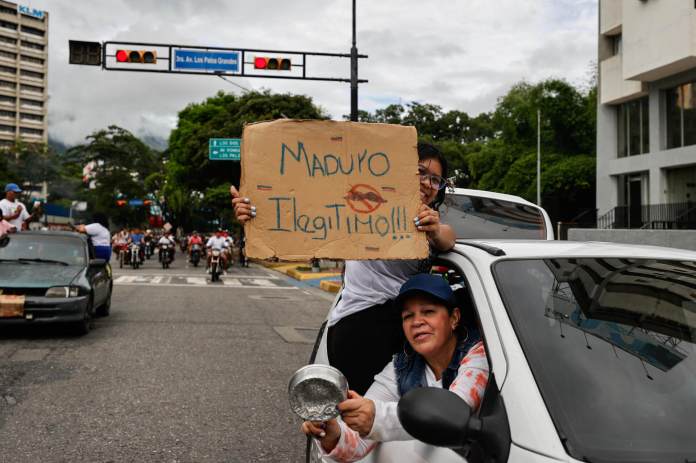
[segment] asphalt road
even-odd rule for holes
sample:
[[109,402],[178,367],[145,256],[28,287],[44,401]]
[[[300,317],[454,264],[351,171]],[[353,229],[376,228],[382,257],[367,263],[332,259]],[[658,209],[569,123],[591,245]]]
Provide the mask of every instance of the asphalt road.
[[185,268],[183,256],[179,254],[172,268],[163,271],[150,260],[141,270],[114,269],[115,283],[110,317],[95,319],[93,331],[84,337],[72,337],[64,328],[36,326],[0,329],[0,462],[304,462],[304,438],[299,432],[299,420],[290,413],[287,398],[287,382],[292,373],[306,362],[311,351],[313,339],[330,305],[331,296],[261,267],[233,268],[221,283],[210,284],[202,268]]

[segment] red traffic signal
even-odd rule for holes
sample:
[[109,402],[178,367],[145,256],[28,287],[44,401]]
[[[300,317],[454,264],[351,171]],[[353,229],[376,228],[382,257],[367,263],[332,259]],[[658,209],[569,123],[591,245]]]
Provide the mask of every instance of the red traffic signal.
[[254,69],[273,70],[291,70],[292,65],[290,58],[275,58],[259,57],[255,57],[254,62]]
[[126,205],[127,201],[125,200],[117,200],[116,203],[117,206],[120,207],[124,207]]
[[121,49],[116,51],[116,61],[122,63],[134,63],[155,64],[157,61],[157,52],[154,50],[127,50]]

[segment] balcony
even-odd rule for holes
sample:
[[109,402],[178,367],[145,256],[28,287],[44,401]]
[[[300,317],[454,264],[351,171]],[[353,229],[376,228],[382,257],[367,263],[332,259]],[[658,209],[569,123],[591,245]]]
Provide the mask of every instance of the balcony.
[[600,63],[600,80],[601,86],[600,90],[601,104],[617,104],[642,96],[647,95],[647,84],[637,81],[628,81],[623,78],[623,68],[622,55],[618,54],[605,60]]

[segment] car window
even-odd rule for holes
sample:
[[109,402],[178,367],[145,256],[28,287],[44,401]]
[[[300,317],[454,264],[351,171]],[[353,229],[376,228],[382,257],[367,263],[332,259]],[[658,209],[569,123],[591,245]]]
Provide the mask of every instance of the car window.
[[18,233],[12,235],[7,246],[0,249],[0,259],[6,259],[10,260],[19,259],[34,259],[53,260],[67,263],[70,265],[85,265],[85,255],[84,244],[79,238],[67,236],[48,235],[43,236]]
[[504,200],[486,198],[469,195],[451,193],[447,195],[445,202],[440,208],[442,222],[452,226],[458,239],[477,239],[481,238],[496,239],[547,239],[547,232],[544,217],[540,210],[536,207]]
[[677,462],[692,461],[696,456],[693,421],[696,410],[696,262],[634,259],[584,258],[578,259],[512,260],[499,262],[494,267],[495,277],[503,299],[542,395],[570,455],[582,461],[642,461]]

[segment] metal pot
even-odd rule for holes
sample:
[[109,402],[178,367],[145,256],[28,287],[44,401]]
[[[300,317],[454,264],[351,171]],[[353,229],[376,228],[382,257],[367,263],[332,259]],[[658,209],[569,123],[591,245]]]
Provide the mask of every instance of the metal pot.
[[336,407],[339,403],[347,399],[348,385],[346,378],[338,369],[324,364],[313,364],[302,367],[294,373],[289,382],[288,391],[290,404],[292,411],[305,421],[326,421],[339,415],[339,411]]

